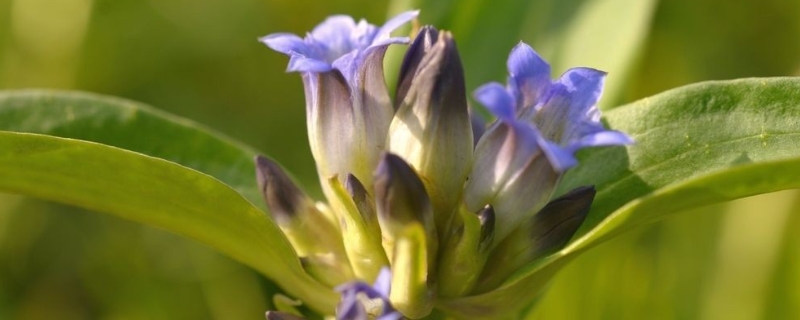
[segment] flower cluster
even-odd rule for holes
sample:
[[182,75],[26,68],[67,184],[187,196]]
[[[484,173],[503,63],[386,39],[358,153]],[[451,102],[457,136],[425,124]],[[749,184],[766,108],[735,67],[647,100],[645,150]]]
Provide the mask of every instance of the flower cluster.
[[[383,59],[389,45],[411,42],[408,38],[391,37],[391,32],[417,16],[416,11],[402,13],[380,27],[345,16],[331,16],[303,38],[290,34],[273,34],[260,39],[267,46],[290,57],[288,72],[300,72],[305,86],[308,136],[327,203],[316,202],[303,193],[277,164],[264,157],[256,158],[257,178],[272,216],[296,250],[307,273],[343,294],[337,313],[339,319],[372,319],[421,318],[431,314],[438,301],[491,291],[521,267],[565,245],[583,221],[595,194],[593,187],[581,187],[555,199],[551,199],[562,174],[577,164],[575,152],[586,147],[630,144],[632,140],[624,134],[603,128],[596,105],[601,94],[605,72],[587,68],[572,68],[555,81],[550,78],[550,66],[525,43],[518,44],[508,57],[508,84],[489,83],[477,89],[473,97],[498,118],[487,129],[469,110],[462,65],[452,34],[427,26],[420,29],[408,48],[401,67],[394,98],[390,96],[384,80]],[[377,279],[374,288],[364,283]],[[284,313],[272,312],[274,318]]]

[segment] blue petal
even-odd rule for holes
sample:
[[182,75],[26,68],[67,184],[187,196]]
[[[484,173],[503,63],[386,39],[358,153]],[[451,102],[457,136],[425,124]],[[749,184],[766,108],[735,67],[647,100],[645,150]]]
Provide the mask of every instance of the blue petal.
[[309,50],[308,45],[303,39],[293,34],[285,33],[275,33],[259,38],[259,41],[263,43],[273,50],[289,55],[307,55]]
[[390,292],[391,286],[391,278],[392,278],[390,269],[384,266],[381,270],[373,285],[374,289],[381,294],[386,297],[388,297]]
[[355,22],[350,16],[342,15],[329,16],[325,21],[314,28],[310,33],[309,37],[316,41],[321,48],[321,53],[323,53],[325,60],[331,62],[343,55],[355,49],[351,40],[353,33],[357,26]]
[[515,112],[515,103],[513,97],[509,95],[509,94],[503,86],[495,82],[491,82],[480,87],[474,92],[475,99],[485,106],[491,112],[501,120],[508,123],[514,122]]
[[549,79],[550,75],[550,65],[528,45],[522,42],[521,42],[513,48],[510,54],[507,62],[507,66],[510,76],[515,78],[528,77],[532,77],[536,78],[545,77]]
[[570,96],[572,112],[569,112],[573,114],[582,113],[586,113],[588,109],[596,105],[599,100],[602,93],[606,73],[595,69],[587,68],[573,68],[566,71],[559,79],[558,84],[562,85]]
[[[355,83],[355,76],[359,68],[364,67],[363,63],[365,56],[357,51],[352,51],[352,52],[345,54],[333,61],[332,66],[335,69],[339,70],[346,80],[348,84],[352,87]],[[382,64],[380,67],[382,68]]]
[[569,150],[563,148],[555,143],[542,138],[541,137],[539,142],[545,155],[555,171],[562,173],[578,164],[577,160]]
[[381,41],[386,39],[390,37],[390,33],[396,29],[400,26],[415,18],[419,15],[419,10],[413,10],[404,12],[397,15],[385,23],[378,31],[373,39],[373,43],[377,41]]
[[304,56],[291,56],[288,66],[287,71],[292,72],[312,72],[317,73],[326,72],[331,70],[334,68],[329,63],[317,59],[302,57]]
[[633,139],[627,135],[621,132],[609,130],[601,131],[583,136],[576,142],[569,146],[573,153],[574,152],[581,148],[590,147],[606,146],[625,145],[629,145],[634,143]]
[[401,314],[399,312],[395,311],[390,311],[392,312],[387,313],[376,318],[376,320],[398,320],[403,318]]
[[342,299],[337,306],[336,311],[336,320],[357,320],[368,319],[367,313],[364,307],[360,302],[356,291],[346,291],[342,293]]
[[509,89],[512,95],[516,98],[518,103],[523,103],[517,108],[526,107],[530,107],[536,104],[548,89],[550,84],[550,76],[551,70],[550,65],[527,44],[520,42],[511,52],[507,61],[507,66],[509,74]]
[[380,39],[373,42],[372,45],[366,50],[370,50],[378,47],[393,44],[406,44],[410,42],[410,38],[408,37],[390,37],[388,38]]

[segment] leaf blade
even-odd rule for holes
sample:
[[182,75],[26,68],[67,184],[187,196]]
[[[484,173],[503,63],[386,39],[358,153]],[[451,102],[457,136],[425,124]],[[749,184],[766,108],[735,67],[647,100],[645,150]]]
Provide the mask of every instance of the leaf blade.
[[35,134],[0,131],[0,190],[28,195],[109,213],[131,220],[166,229],[202,242],[263,273],[291,294],[301,297],[313,308],[319,311],[332,311],[337,297],[332,290],[321,285],[305,273],[293,250],[279,229],[264,214],[231,188],[212,177],[164,160],[96,143]]
[[769,79],[747,79],[701,83],[672,90],[607,112],[605,119],[610,127],[630,134],[637,141],[634,146],[589,150],[580,154],[581,164],[565,177],[560,187],[562,191],[581,185],[596,184],[598,192],[589,216],[571,244],[555,254],[522,268],[495,291],[444,302],[442,307],[458,313],[493,317],[492,301],[510,303],[517,310],[542,291],[547,282],[564,264],[581,252],[630,229],[663,218],[666,214],[690,207],[714,203],[756,194],[800,187],[800,145],[795,142],[800,134],[800,78],[773,78]]
[[166,113],[142,103],[119,98],[82,92],[50,90],[16,90],[12,91],[0,91],[0,130],[9,131],[36,133],[96,142],[129,150],[172,161],[213,176],[231,186],[251,202],[263,209],[262,200],[255,182],[252,160],[257,151],[189,120]]

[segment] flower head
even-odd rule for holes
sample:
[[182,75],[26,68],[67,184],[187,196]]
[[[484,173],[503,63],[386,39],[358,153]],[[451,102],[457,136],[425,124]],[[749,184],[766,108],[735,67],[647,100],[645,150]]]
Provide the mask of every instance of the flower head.
[[419,11],[408,11],[398,15],[379,28],[362,20],[358,22],[348,16],[339,15],[330,17],[316,27],[304,38],[289,33],[277,33],[260,38],[261,42],[274,50],[290,56],[287,71],[302,73],[306,96],[307,124],[311,148],[323,181],[332,176],[345,177],[351,173],[367,186],[371,186],[371,174],[386,143],[386,133],[391,121],[393,110],[384,79],[383,58],[389,44],[406,43],[410,40],[406,37],[391,37],[392,31],[416,17]]
[[359,68],[369,54],[376,50],[383,50],[389,45],[395,43],[408,43],[408,37],[391,37],[391,32],[405,23],[413,19],[418,15],[418,11],[408,11],[396,16],[380,27],[370,24],[363,19],[356,23],[352,17],[344,15],[337,15],[329,17],[315,28],[304,38],[288,33],[275,33],[258,39],[274,50],[289,55],[291,59],[286,71],[320,73],[338,69],[346,78],[351,79],[352,73]]
[[[418,15],[416,11],[400,14],[380,28],[342,15],[328,18],[305,37],[277,33],[260,39],[269,47],[290,56],[288,71],[301,73],[305,89],[310,144],[328,204],[314,203],[273,163],[264,158],[257,158],[259,181],[272,214],[301,257],[305,271],[341,293],[337,319],[374,319],[421,318],[430,314],[441,301],[494,290],[520,268],[564,246],[587,216],[596,191],[584,186],[556,199],[551,199],[562,174],[577,163],[575,152],[586,147],[627,144],[632,141],[625,134],[603,128],[596,106],[606,73],[588,68],[570,69],[558,80],[550,80],[550,66],[523,42],[513,49],[508,59],[508,84],[489,83],[476,90],[475,98],[499,118],[487,129],[470,114],[467,103],[464,72],[452,33],[423,26],[407,51],[401,67],[394,101],[390,100],[383,73],[383,57],[388,44],[408,42],[407,38],[392,38],[389,32]],[[378,278],[372,287],[363,281]]]
[[520,43],[510,53],[507,65],[509,74],[508,83],[505,87],[497,83],[489,83],[475,90],[475,98],[498,117],[498,121],[482,138],[476,146],[475,161],[465,200],[468,207],[474,211],[488,203],[493,205],[499,217],[496,235],[500,240],[513,230],[514,226],[539,211],[547,202],[564,172],[578,163],[574,155],[579,150],[586,147],[629,144],[633,142],[626,134],[605,129],[600,122],[599,113],[596,104],[600,97],[605,73],[591,68],[576,68],[568,70],[562,77],[554,81],[550,81],[550,67],[528,44]]

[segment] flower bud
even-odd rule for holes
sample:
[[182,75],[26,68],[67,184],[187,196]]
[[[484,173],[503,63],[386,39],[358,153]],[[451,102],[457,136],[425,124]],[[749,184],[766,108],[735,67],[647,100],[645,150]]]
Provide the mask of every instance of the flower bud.
[[352,265],[354,273],[358,278],[365,279],[375,278],[382,267],[389,263],[381,245],[381,234],[375,212],[374,205],[366,191],[354,175],[348,175],[345,187],[337,177],[330,178],[328,182],[330,188],[336,196],[339,204],[339,223],[346,253]]
[[422,182],[411,167],[401,158],[393,154],[386,153],[379,164],[375,174],[375,198],[378,220],[381,228],[383,248],[393,264],[392,257],[395,252],[394,248],[399,236],[403,234],[409,225],[419,225],[425,233],[427,246],[427,257],[435,259],[438,245],[432,206]]
[[444,238],[454,212],[470,167],[473,148],[471,121],[467,105],[463,70],[454,40],[449,32],[439,32],[432,27],[423,27],[406,53],[400,72],[395,103],[397,111],[390,127],[388,147],[390,152],[399,155],[415,168],[422,179],[433,204],[439,236]]
[[594,186],[583,186],[575,189],[551,201],[530,219],[526,221],[502,242],[490,256],[477,291],[482,292],[491,290],[497,287],[515,271],[540,258],[561,249],[573,236],[587,216],[596,192]]
[[499,242],[518,226],[519,222],[531,216],[548,202],[559,180],[560,174],[553,169],[547,155],[547,145],[533,128],[525,124],[501,122],[492,127],[484,136],[476,147],[474,167],[465,189],[464,203],[470,211],[476,211],[490,203],[498,215],[494,231],[495,240]]
[[337,227],[331,223],[313,201],[309,198],[294,184],[289,176],[282,170],[278,164],[262,156],[257,156],[255,160],[256,164],[256,177],[271,216],[278,226],[284,233],[301,258],[301,262],[308,272],[324,283],[331,285],[335,285],[353,278],[353,273],[345,254],[342,237]]
[[477,282],[489,255],[494,231],[495,216],[494,209],[488,205],[476,213],[468,211],[465,207],[461,207],[459,218],[455,221],[460,224],[455,228],[447,246],[443,248],[439,271],[438,293],[441,297],[456,297],[461,296],[469,292]]

